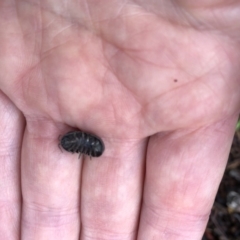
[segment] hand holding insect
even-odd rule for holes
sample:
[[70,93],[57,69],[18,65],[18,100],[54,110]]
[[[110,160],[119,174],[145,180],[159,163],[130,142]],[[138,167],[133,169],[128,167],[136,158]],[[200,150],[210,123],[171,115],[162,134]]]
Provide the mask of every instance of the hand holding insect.
[[[110,239],[139,240],[162,239],[166,240],[201,239],[216,191],[224,170],[240,106],[240,73],[239,20],[240,2],[235,0],[229,4],[221,0],[199,1],[178,0],[120,1],[70,0],[66,1],[0,0],[0,113],[0,150],[1,154],[0,183],[1,215],[0,236],[5,240],[55,239],[62,240]],[[71,152],[83,153],[99,157],[91,161],[84,156],[79,159],[76,155],[58,149],[58,135],[63,135],[60,145]],[[82,132],[65,134],[72,129],[80,129]]]

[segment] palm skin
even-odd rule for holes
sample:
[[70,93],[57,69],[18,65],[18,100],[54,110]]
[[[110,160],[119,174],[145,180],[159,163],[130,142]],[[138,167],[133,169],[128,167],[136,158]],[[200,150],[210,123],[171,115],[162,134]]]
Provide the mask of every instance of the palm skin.
[[[0,4],[0,80],[2,117],[0,121],[1,135],[0,141],[2,162],[0,191],[1,213],[0,239],[105,239],[144,240],[166,239],[170,240],[201,239],[216,192],[224,170],[240,106],[239,68],[240,52],[238,41],[240,31],[239,21],[232,11],[240,12],[240,3],[225,6],[223,1],[210,1],[194,4],[188,1],[141,1],[128,2],[114,1],[39,1],[13,1],[3,0]],[[96,134],[104,140],[106,150],[100,159],[79,161],[77,156],[58,150],[58,136],[75,127]]]

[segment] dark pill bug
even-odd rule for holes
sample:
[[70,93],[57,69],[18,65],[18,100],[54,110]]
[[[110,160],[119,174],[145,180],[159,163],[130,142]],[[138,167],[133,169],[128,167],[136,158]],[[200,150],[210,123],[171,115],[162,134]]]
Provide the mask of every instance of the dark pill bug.
[[92,134],[83,132],[81,131],[71,131],[62,136],[60,136],[60,141],[59,146],[60,146],[64,149],[69,152],[75,153],[79,153],[79,159],[82,153],[90,156],[90,158],[93,157],[97,157],[101,156],[104,151],[105,147],[103,141],[98,137]]

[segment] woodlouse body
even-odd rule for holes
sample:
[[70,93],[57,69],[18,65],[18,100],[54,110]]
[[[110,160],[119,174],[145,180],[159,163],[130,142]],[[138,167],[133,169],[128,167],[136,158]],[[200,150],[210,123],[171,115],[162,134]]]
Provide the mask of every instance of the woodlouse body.
[[105,149],[103,141],[98,137],[92,134],[87,133],[80,131],[72,131],[67,133],[60,138],[60,141],[59,146],[60,146],[64,149],[69,152],[75,153],[79,153],[79,158],[81,154],[86,154],[90,156],[91,157],[97,157],[101,156]]

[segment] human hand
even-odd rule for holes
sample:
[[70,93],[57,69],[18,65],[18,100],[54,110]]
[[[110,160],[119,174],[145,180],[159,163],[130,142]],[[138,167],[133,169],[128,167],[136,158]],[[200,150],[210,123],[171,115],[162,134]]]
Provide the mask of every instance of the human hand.
[[[1,219],[0,232],[1,239],[37,239],[106,239],[123,239],[128,240],[165,239],[170,240],[201,239],[216,192],[224,170],[240,106],[239,71],[240,50],[238,39],[240,34],[238,17],[240,3],[224,4],[222,0],[197,3],[185,0],[172,2],[166,1],[73,1],[16,1],[2,0],[0,4],[0,50],[1,128],[0,142],[2,166],[0,172]],[[104,141],[106,150],[101,158],[90,160],[86,157],[83,162],[75,155],[60,151],[58,147],[58,136],[67,132],[72,128],[76,128],[99,135]]]

